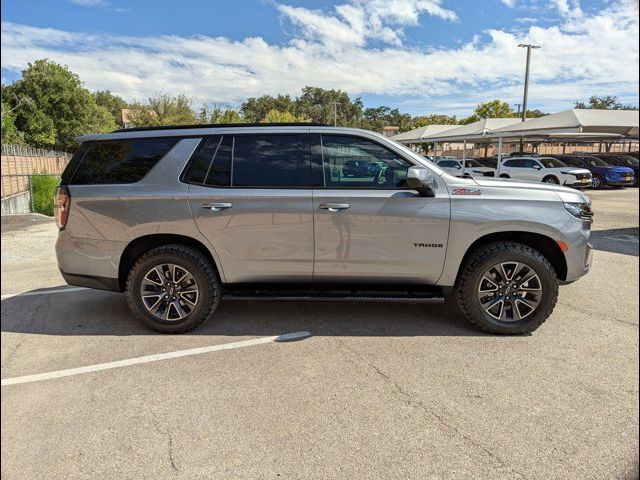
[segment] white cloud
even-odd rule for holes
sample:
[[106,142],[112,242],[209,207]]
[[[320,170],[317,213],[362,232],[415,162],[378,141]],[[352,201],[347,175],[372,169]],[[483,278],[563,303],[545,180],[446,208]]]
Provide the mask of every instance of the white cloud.
[[[568,108],[573,101],[595,94],[618,94],[628,102],[637,103],[638,77],[638,10],[636,1],[615,2],[597,14],[584,14],[580,21],[571,16],[558,25],[547,27],[533,25],[521,33],[489,29],[484,40],[479,37],[459,47],[418,49],[401,46],[398,26],[411,25],[420,18],[416,10],[398,8],[389,13],[382,3],[368,2],[367,8],[357,1],[342,6],[318,24],[317,11],[283,6],[280,10],[300,28],[300,35],[284,45],[273,45],[258,37],[235,41],[221,37],[197,36],[107,36],[63,31],[2,22],[2,68],[17,73],[36,58],[47,58],[69,66],[92,89],[108,89],[130,99],[143,99],[159,91],[188,94],[199,102],[238,103],[248,96],[281,93],[298,94],[305,85],[344,89],[352,95],[366,94],[397,98],[399,102],[408,97],[421,113],[455,110],[454,104],[474,105],[485,100],[498,97],[513,103],[520,101],[525,51],[515,46],[522,42],[539,44],[544,48],[534,51],[530,102],[534,108],[557,108],[562,102]],[[367,33],[369,22],[378,22],[390,30],[385,41],[380,34]],[[367,44],[370,39],[386,42],[386,47],[372,48]],[[419,2],[399,2],[415,6]]]
[[111,4],[106,0],[68,0],[72,3],[80,6],[92,8],[101,8],[109,6]]
[[509,8],[514,8],[516,5],[516,0],[501,0],[502,3]]
[[287,17],[295,25],[300,27],[304,36],[321,42],[326,45],[336,47],[342,45],[365,45],[368,40],[379,40],[383,42],[398,45],[402,45],[403,27],[418,25],[419,18],[422,13],[445,20],[454,21],[458,18],[456,13],[441,6],[442,0],[352,0],[351,3],[337,5],[334,7],[335,13],[285,5],[278,6],[278,10]]

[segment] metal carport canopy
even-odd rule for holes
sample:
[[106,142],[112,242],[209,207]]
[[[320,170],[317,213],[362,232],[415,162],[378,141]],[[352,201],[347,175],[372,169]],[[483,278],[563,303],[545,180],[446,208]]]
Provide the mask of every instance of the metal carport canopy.
[[456,142],[484,140],[492,135],[497,129],[511,125],[515,123],[522,123],[520,119],[516,118],[490,118],[481,120],[465,125],[460,125],[455,128],[423,137],[421,141],[428,142]]
[[529,138],[538,136],[547,138],[551,137],[558,138],[566,134],[576,134],[576,138],[586,137],[591,133],[594,137],[603,136],[615,136],[638,137],[639,127],[639,111],[621,110],[573,109],[509,125],[496,129],[491,133],[496,137],[509,138]]
[[403,144],[421,143],[426,141],[423,138],[430,135],[441,133],[445,131],[457,128],[459,125],[426,125],[428,126],[421,127],[389,137],[390,139]]

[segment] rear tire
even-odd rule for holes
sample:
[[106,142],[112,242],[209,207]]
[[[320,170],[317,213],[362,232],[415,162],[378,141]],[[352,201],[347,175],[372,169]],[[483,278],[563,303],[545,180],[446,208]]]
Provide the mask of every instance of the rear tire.
[[[540,252],[528,246],[513,242],[500,242],[484,245],[470,254],[461,268],[455,287],[455,295],[461,311],[474,326],[489,333],[500,334],[524,334],[534,332],[552,313],[557,301],[558,293],[558,282],[554,268]],[[496,280],[496,292],[487,288],[487,272],[492,270],[495,265],[521,265],[519,273],[513,266],[513,277],[505,283],[510,284],[525,280],[530,274],[535,274],[537,279],[523,283],[515,290],[517,296],[513,296],[513,290],[500,286],[502,282]],[[501,300],[501,311],[486,308],[495,300],[499,309]],[[535,309],[528,311],[527,304],[537,303]],[[524,278],[517,278],[521,273]],[[534,289],[539,286],[539,292]]]
[[[161,333],[182,333],[195,329],[211,316],[217,307],[221,296],[221,283],[211,262],[200,252],[193,248],[177,244],[157,247],[144,254],[135,262],[128,275],[126,285],[125,298],[129,307],[135,316],[147,327]],[[187,278],[180,282],[180,277]]]

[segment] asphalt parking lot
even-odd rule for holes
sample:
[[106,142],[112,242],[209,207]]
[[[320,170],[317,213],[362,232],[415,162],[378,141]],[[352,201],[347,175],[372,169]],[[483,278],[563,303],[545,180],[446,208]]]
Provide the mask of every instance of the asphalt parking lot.
[[[93,478],[134,479],[305,478],[589,479],[638,478],[638,189],[590,191],[596,213],[593,240],[596,249],[592,272],[578,283],[563,287],[553,316],[532,336],[494,337],[473,330],[453,305],[420,305],[329,303],[223,302],[214,320],[191,334],[170,337],[149,332],[131,318],[121,294],[89,290],[65,290],[52,250],[57,228],[50,219],[2,224],[2,380],[213,345],[204,353],[2,386],[2,478],[56,479]],[[304,331],[312,335],[290,342],[257,341],[226,349],[218,346]]]

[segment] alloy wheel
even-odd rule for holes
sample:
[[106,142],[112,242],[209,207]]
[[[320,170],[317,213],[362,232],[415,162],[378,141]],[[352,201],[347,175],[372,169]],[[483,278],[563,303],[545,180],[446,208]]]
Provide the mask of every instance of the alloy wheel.
[[176,264],[164,263],[156,266],[146,273],[141,283],[140,294],[144,305],[148,312],[161,321],[182,321],[196,308],[199,298],[199,288],[194,276],[186,269]]
[[542,299],[543,290],[541,281],[535,270],[527,264],[520,262],[503,262],[495,264],[486,270],[480,279],[477,294],[478,300],[483,311],[493,319],[505,322],[516,322],[527,318],[536,311]]

